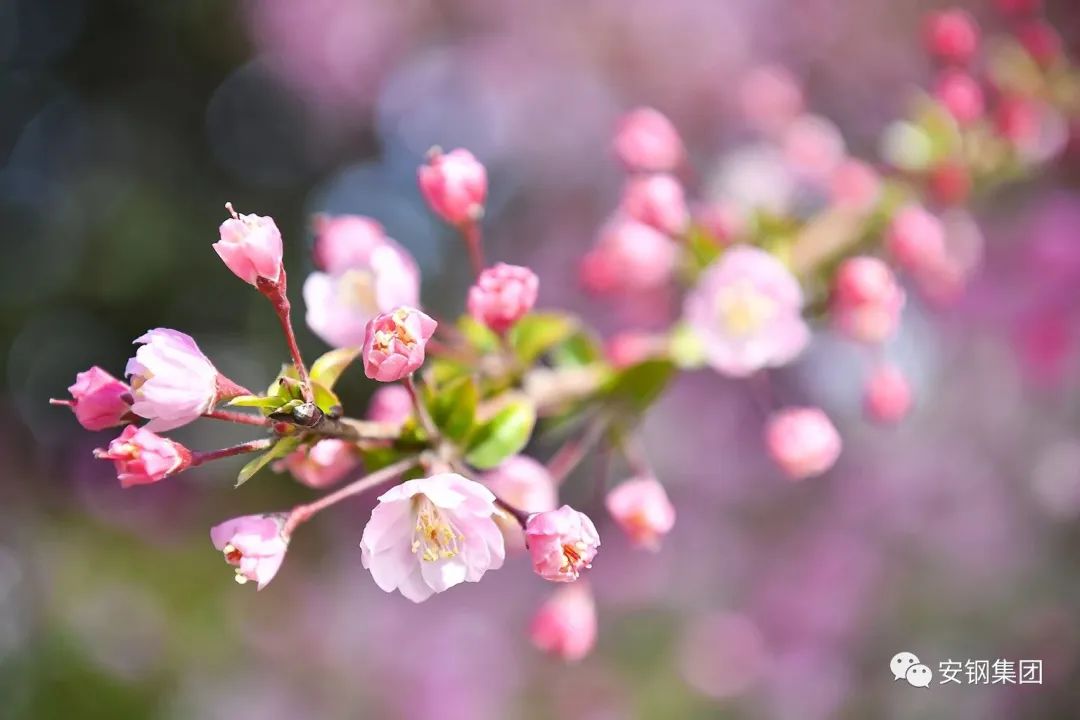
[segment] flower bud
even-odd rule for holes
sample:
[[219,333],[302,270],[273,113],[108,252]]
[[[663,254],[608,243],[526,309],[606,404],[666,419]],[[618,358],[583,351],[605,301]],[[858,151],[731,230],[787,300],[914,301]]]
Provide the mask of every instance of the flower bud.
[[904,373],[898,368],[889,364],[882,364],[874,368],[866,383],[864,390],[864,409],[868,418],[883,423],[894,423],[904,419],[911,407],[912,399],[910,386]]
[[619,121],[613,143],[616,154],[626,168],[632,171],[651,172],[669,172],[677,168],[683,159],[684,151],[682,141],[677,131],[668,118],[655,109],[644,107],[634,110],[622,117]]
[[381,224],[367,216],[351,215],[332,216],[328,215],[317,215],[314,219],[315,238],[313,252],[314,263],[320,270],[332,274],[342,273],[352,268],[368,266],[373,252],[389,241]]
[[974,19],[965,11],[958,8],[932,13],[927,17],[924,27],[924,40],[928,51],[939,61],[961,65],[968,63],[973,57],[978,48],[979,38],[979,29]]
[[585,658],[595,645],[597,634],[597,621],[595,603],[587,585],[582,581],[558,588],[534,615],[529,632],[532,643],[540,650],[566,661],[575,662]]
[[798,81],[787,69],[781,66],[767,65],[750,70],[745,76],[739,87],[739,101],[741,109],[748,122],[757,129],[769,133],[776,133],[781,131],[804,110],[804,100],[802,90]]
[[584,256],[580,268],[580,279],[585,288],[591,292],[599,294],[614,292],[636,292],[655,289],[667,283],[674,272],[678,255],[678,247],[671,239],[649,226],[634,220],[619,216],[612,219],[603,227],[597,245]]
[[816,182],[826,182],[845,157],[845,141],[838,127],[828,119],[816,115],[804,114],[791,122],[784,131],[782,139],[783,156],[788,166],[800,176]]
[[156,482],[187,469],[191,465],[192,457],[191,452],[180,443],[159,436],[147,429],[128,424],[119,437],[110,442],[107,448],[99,448],[94,451],[94,456],[99,459],[110,460],[114,462],[119,480],[123,488]]
[[227,563],[235,568],[235,581],[242,585],[250,581],[257,583],[257,589],[261,590],[273,579],[283,562],[288,546],[289,538],[284,535],[286,516],[280,513],[243,516],[228,520],[212,528],[210,534],[212,542],[216,549],[222,552]]
[[99,367],[93,366],[88,370],[78,374],[75,383],[67,389],[73,398],[69,400],[50,400],[53,405],[66,405],[72,408],[77,420],[85,429],[95,431],[126,424],[132,417],[131,410],[132,396],[130,387]]
[[418,173],[420,189],[432,211],[452,225],[461,226],[478,220],[483,214],[487,190],[487,177],[485,167],[467,150],[457,149],[445,154],[436,147],[429,152],[428,163],[420,167]]
[[652,550],[658,550],[661,538],[673,528],[675,521],[675,511],[662,484],[651,476],[641,476],[622,482],[606,495],[606,506],[610,514],[635,545]]
[[766,444],[770,456],[785,473],[795,481],[822,474],[833,466],[841,452],[841,438],[828,417],[818,408],[787,408],[774,413],[766,425]]
[[539,280],[535,273],[526,267],[500,263],[482,271],[468,293],[467,306],[469,313],[478,321],[498,333],[503,333],[531,310],[537,299]]
[[535,572],[545,579],[555,582],[572,582],[578,579],[582,569],[589,568],[600,544],[600,538],[592,521],[585,515],[564,504],[560,509],[531,515],[528,519],[525,527],[526,542]]
[[965,125],[972,123],[980,119],[985,111],[985,102],[982,88],[976,80],[966,71],[957,69],[948,69],[940,75],[935,86],[934,93],[936,98],[960,124]]
[[274,466],[277,471],[287,470],[302,484],[318,489],[330,487],[341,481],[361,464],[355,445],[336,438],[325,438],[308,447],[299,448]]
[[684,232],[689,221],[689,214],[682,186],[674,177],[668,174],[636,175],[627,181],[622,198],[622,207],[628,216],[668,235],[677,236]]
[[369,403],[366,415],[367,420],[401,427],[412,416],[413,410],[412,396],[406,388],[400,385],[385,385],[378,388],[373,394]]
[[362,352],[366,377],[383,382],[392,382],[403,379],[418,369],[424,363],[426,343],[436,328],[437,322],[416,308],[400,307],[392,312],[379,315],[368,323]]
[[945,255],[945,230],[942,221],[918,205],[910,205],[898,211],[892,220],[887,231],[886,244],[889,253],[900,266],[912,272],[916,272],[940,265]]
[[233,217],[220,224],[219,232],[220,240],[212,246],[228,268],[241,279],[254,286],[260,278],[274,284],[279,282],[282,272],[283,243],[280,232],[271,217],[237,214],[229,202],[225,206]]
[[905,301],[905,296],[893,273],[883,261],[873,257],[860,256],[847,259],[840,266],[835,277],[831,303],[832,313],[839,329],[854,340],[871,344],[883,342],[894,334],[899,324],[901,311]]
[[508,458],[496,467],[483,475],[483,483],[500,499],[517,509],[527,513],[539,513],[554,510],[557,504],[557,493],[555,484],[549,472],[543,464],[528,456],[518,454]]
[[212,409],[219,396],[240,394],[228,380],[222,377],[190,336],[172,329],[158,328],[149,331],[133,342],[143,344],[128,362],[126,368],[133,394],[132,412],[151,421],[145,427],[156,432],[170,430],[188,423]]
[[872,166],[857,159],[849,158],[839,164],[833,172],[830,181],[830,200],[835,206],[864,213],[872,210],[876,205],[881,195],[881,178]]

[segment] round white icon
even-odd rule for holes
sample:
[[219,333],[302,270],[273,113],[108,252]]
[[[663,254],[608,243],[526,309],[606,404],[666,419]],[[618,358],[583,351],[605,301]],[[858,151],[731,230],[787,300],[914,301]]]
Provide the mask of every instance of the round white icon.
[[932,679],[932,672],[929,667],[924,664],[916,664],[908,668],[905,678],[909,684],[915,687],[929,687]]
[[911,667],[921,664],[916,654],[906,651],[895,654],[890,662],[890,668],[894,676],[894,680],[906,679],[908,671]]

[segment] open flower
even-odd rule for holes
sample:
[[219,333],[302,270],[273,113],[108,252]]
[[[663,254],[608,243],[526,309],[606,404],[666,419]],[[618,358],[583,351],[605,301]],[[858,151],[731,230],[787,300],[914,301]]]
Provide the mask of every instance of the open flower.
[[797,280],[779,260],[765,251],[744,244],[731,248],[703,273],[696,287],[687,298],[684,309],[685,318],[702,342],[708,363],[721,374],[739,377],[747,376],[762,368],[784,365],[796,357],[809,341],[809,330],[801,315],[803,296]]
[[430,208],[448,223],[460,226],[477,220],[482,216],[487,192],[487,177],[485,168],[468,150],[456,149],[448,153],[443,153],[436,147],[429,154],[427,163],[419,168],[418,175],[420,189]]
[[238,584],[245,584],[250,581],[257,583],[257,589],[261,590],[270,582],[279,570],[288,547],[289,538],[284,535],[285,515],[280,513],[273,514],[242,516],[225,521],[211,529],[210,534],[214,546],[224,554],[225,561],[235,568],[235,579]]
[[312,488],[326,488],[338,483],[359,466],[360,460],[355,445],[336,438],[325,438],[308,447],[300,448],[275,465],[276,470],[286,469],[300,482]]
[[237,214],[229,203],[225,205],[232,217],[221,224],[219,231],[220,240],[212,246],[229,269],[248,284],[256,285],[260,278],[276,284],[282,275],[283,242],[280,232],[272,218],[250,214]]
[[527,267],[499,263],[482,271],[468,293],[467,306],[470,314],[491,329],[500,333],[505,332],[532,309],[537,299],[539,280],[535,273]]
[[135,485],[152,484],[186,469],[192,464],[192,453],[182,444],[160,436],[145,428],[128,425],[107,447],[94,450],[95,458],[113,461],[122,487],[127,488]]
[[423,479],[409,480],[389,490],[381,496],[364,531],[361,543],[362,561],[379,587],[388,593],[397,590],[408,599],[418,603],[461,582],[478,582],[487,571],[500,568],[505,556],[504,539],[491,515],[495,512],[494,495],[482,485],[454,473],[445,473]]
[[626,168],[633,171],[664,172],[676,169],[683,159],[684,149],[682,141],[676,129],[667,117],[653,108],[641,107],[628,113],[620,119],[613,142],[615,152]]
[[159,328],[151,330],[134,341],[143,345],[128,362],[126,368],[133,394],[132,412],[151,421],[145,427],[156,432],[169,430],[191,422],[214,407],[221,385],[227,383],[191,337],[175,330]]
[[425,346],[438,324],[423,312],[409,307],[399,307],[391,313],[379,315],[368,323],[362,351],[366,377],[383,382],[394,382],[411,374],[423,364],[425,357]]
[[658,549],[661,538],[673,528],[675,521],[675,511],[662,484],[650,476],[634,477],[620,484],[607,494],[605,504],[610,514],[636,545],[653,550]]
[[833,466],[841,451],[841,438],[830,420],[820,408],[796,407],[779,410],[769,420],[766,427],[766,445],[771,457],[790,478],[797,480],[822,474]]
[[577,580],[582,570],[590,567],[600,545],[600,538],[590,517],[564,504],[560,509],[535,514],[529,517],[525,527],[526,543],[532,559],[534,571],[542,577],[553,582],[571,582]]
[[122,425],[132,419],[131,410],[132,396],[130,387],[99,367],[94,366],[86,371],[77,374],[75,383],[68,388],[72,400],[50,400],[53,405],[66,405],[71,407],[78,421],[85,429],[94,431]]
[[583,581],[558,588],[539,609],[533,618],[530,628],[530,637],[534,646],[543,651],[569,662],[579,661],[593,649],[597,635],[597,622],[595,602],[587,584]]

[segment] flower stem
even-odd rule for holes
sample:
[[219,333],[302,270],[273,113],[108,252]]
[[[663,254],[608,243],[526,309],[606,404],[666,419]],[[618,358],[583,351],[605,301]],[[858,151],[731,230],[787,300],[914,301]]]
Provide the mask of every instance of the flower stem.
[[243,443],[218,450],[203,452],[193,452],[191,465],[194,466],[203,464],[215,460],[232,456],[263,451],[270,448],[275,440],[268,438],[264,438]]
[[482,229],[479,219],[473,219],[461,225],[460,230],[466,245],[469,255],[474,275],[479,276],[483,270],[485,266],[483,247]]
[[553,481],[556,485],[560,485],[588,453],[601,439],[608,424],[608,418],[604,416],[599,416],[590,421],[582,433],[576,437],[569,439],[560,447],[549,461],[547,467]]
[[286,287],[286,274],[283,268],[278,283],[269,283],[260,278],[258,288],[270,301],[280,322],[293,363],[299,376],[304,401],[309,403],[313,402],[313,394],[307,369],[300,352],[291,320],[291,304],[287,296]]
[[409,392],[420,423],[430,441],[434,446],[439,438],[439,432],[420,396],[419,391],[411,374],[404,379],[405,386]]
[[255,415],[238,411],[222,410],[213,410],[203,414],[204,417],[235,423],[257,426],[264,426],[268,425],[268,421],[260,415]]
[[420,462],[418,456],[411,456],[380,469],[352,483],[311,503],[296,506],[290,513],[283,528],[283,534],[288,538],[297,527],[319,512],[345,499],[353,496],[394,478],[414,467]]

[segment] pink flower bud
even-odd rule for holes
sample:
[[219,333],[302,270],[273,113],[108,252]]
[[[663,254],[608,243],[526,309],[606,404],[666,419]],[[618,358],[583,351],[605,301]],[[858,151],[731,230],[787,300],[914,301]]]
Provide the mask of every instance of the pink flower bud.
[[848,158],[838,165],[832,174],[830,182],[830,199],[835,206],[865,213],[874,209],[881,195],[881,179],[877,172],[868,164],[856,159]]
[[641,362],[654,356],[663,354],[667,347],[666,338],[643,332],[625,331],[614,336],[605,343],[605,354],[609,362],[617,368],[624,368]]
[[946,161],[933,169],[927,177],[927,184],[933,199],[939,204],[952,206],[964,204],[970,195],[972,187],[971,175],[967,168],[959,161]]
[[982,89],[978,82],[966,71],[954,68],[946,70],[938,77],[934,92],[936,98],[960,124],[969,124],[979,119],[983,116],[985,109],[984,97]]
[[539,280],[535,273],[526,267],[500,263],[482,271],[468,293],[467,306],[469,313],[477,320],[496,332],[503,333],[531,310],[537,299]]
[[560,509],[532,515],[527,521],[525,530],[526,542],[533,563],[534,571],[545,579],[555,582],[571,582],[577,580],[583,568],[589,568],[600,544],[600,538],[592,521],[585,515],[564,504]]
[[107,448],[99,448],[94,451],[94,456],[99,459],[112,460],[115,465],[118,477],[123,488],[156,482],[187,469],[191,465],[192,457],[191,452],[179,443],[159,436],[147,429],[128,424],[119,437],[110,442]]
[[1062,47],[1063,43],[1060,34],[1046,22],[1042,20],[1033,19],[1023,24],[1016,32],[1017,38],[1034,61],[1044,68],[1048,68],[1063,57]]
[[742,111],[748,121],[754,127],[769,134],[779,132],[803,111],[804,103],[802,90],[798,82],[786,68],[779,66],[761,66],[748,72],[739,87],[739,100]]
[[328,215],[319,215],[314,218],[314,229],[316,234],[313,252],[315,265],[321,270],[331,274],[338,274],[352,268],[369,266],[372,253],[389,241],[381,224],[368,217],[355,215],[332,216]]
[[672,123],[660,112],[652,108],[642,107],[634,110],[622,117],[618,123],[613,143],[616,154],[626,168],[632,171],[651,172],[670,172],[679,166],[685,154],[681,138]]
[[426,343],[436,328],[437,322],[416,308],[400,307],[392,312],[379,315],[368,323],[362,352],[366,377],[383,382],[393,382],[402,379],[417,370],[424,363]]
[[659,548],[661,538],[673,528],[675,521],[675,511],[662,484],[649,475],[628,480],[620,484],[606,495],[606,506],[610,514],[635,545],[654,550]]
[[826,182],[845,157],[845,143],[842,135],[834,123],[823,117],[807,114],[797,118],[785,129],[782,140],[784,158],[790,168],[803,177],[816,182]]
[[406,388],[400,385],[385,385],[378,388],[373,394],[369,403],[366,416],[368,420],[383,423],[400,427],[413,415],[413,407],[412,396]]
[[500,499],[517,509],[529,513],[538,513],[554,510],[557,504],[557,493],[555,484],[546,467],[534,459],[524,455],[513,455],[483,476],[483,483]]
[[172,329],[158,328],[149,331],[133,342],[143,344],[128,362],[126,369],[134,396],[133,413],[151,421],[145,427],[156,432],[169,430],[193,421],[213,407],[219,395],[219,388],[230,383],[222,377],[190,336]]
[[212,542],[216,549],[222,552],[227,563],[235,568],[235,581],[242,585],[250,581],[257,583],[257,589],[261,590],[273,579],[283,562],[288,546],[289,538],[284,535],[286,516],[280,513],[243,516],[228,520],[212,528],[210,534]]
[[894,423],[903,419],[911,409],[912,397],[910,386],[904,373],[898,368],[889,364],[882,364],[875,367],[866,383],[864,391],[864,411],[870,419],[883,423]]
[[327,488],[341,481],[360,465],[360,459],[355,446],[340,439],[325,438],[308,447],[300,448],[275,465],[277,471],[287,470],[300,482],[312,488]]
[[929,14],[925,22],[924,29],[924,39],[928,51],[939,60],[960,65],[968,63],[973,57],[978,48],[979,38],[979,29],[974,19],[966,11],[959,9],[952,9]]
[[650,226],[618,215],[602,227],[598,244],[583,258],[580,270],[582,284],[591,292],[599,293],[620,292],[633,292],[655,289],[667,283],[675,269],[679,248],[667,237]]
[[841,452],[841,438],[828,417],[819,408],[787,408],[774,413],[766,425],[766,443],[770,456],[785,473],[795,481],[822,474],[833,466]]
[[918,272],[926,268],[939,265],[945,256],[945,231],[942,222],[936,217],[918,205],[910,205],[898,211],[893,218],[887,231],[886,244],[889,253],[900,266],[912,272]]
[[832,296],[832,313],[839,329],[852,339],[871,344],[881,343],[893,335],[898,327],[905,296],[893,273],[883,261],[873,257],[860,256],[847,259],[840,265],[835,278]]
[[485,167],[467,150],[457,149],[445,154],[436,147],[429,152],[428,163],[420,167],[418,173],[420,188],[430,208],[448,223],[458,226],[473,222],[482,217],[487,193],[487,177]]
[[674,177],[668,174],[636,175],[627,181],[622,198],[622,207],[628,216],[638,221],[651,226],[666,234],[676,236],[684,232],[689,221],[689,214],[682,186]]
[[595,645],[597,634],[597,621],[595,603],[587,585],[582,581],[558,588],[534,615],[530,628],[530,637],[535,647],[568,662],[575,662],[585,658]]
[[78,374],[75,383],[68,388],[73,400],[50,400],[53,405],[66,405],[72,408],[77,420],[85,429],[94,431],[122,425],[133,417],[131,411],[132,394],[128,385],[115,378],[99,367],[95,366],[88,370]]
[[282,273],[283,244],[281,234],[271,217],[237,214],[228,202],[226,206],[232,217],[221,224],[219,231],[220,240],[212,246],[229,269],[240,278],[251,285],[256,285],[260,278],[270,283],[278,283]]

